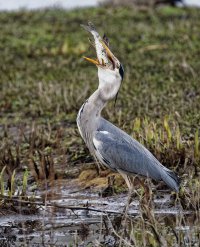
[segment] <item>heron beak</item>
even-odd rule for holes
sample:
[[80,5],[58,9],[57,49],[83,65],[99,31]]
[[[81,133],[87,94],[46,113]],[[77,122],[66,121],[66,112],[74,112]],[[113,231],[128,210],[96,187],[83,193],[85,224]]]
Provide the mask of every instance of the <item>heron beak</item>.
[[94,59],[89,58],[84,56],[83,58],[92,63],[98,66],[99,65],[100,65],[99,61]]
[[112,63],[113,65],[113,70],[115,67],[115,62],[116,58],[115,57],[106,44],[102,41],[101,42],[106,51],[107,55],[109,59]]
[[108,58],[111,59],[114,57],[113,53],[112,53],[106,44],[102,41],[101,42],[106,51]]
[[[116,58],[115,57],[106,44],[102,41],[100,41],[102,44],[104,48],[109,59],[112,63],[113,64],[113,68],[115,68],[115,62]],[[98,59],[94,59],[90,58],[84,56],[83,58],[88,61],[96,65],[97,66],[105,66],[105,63],[103,59],[102,59],[101,63]]]

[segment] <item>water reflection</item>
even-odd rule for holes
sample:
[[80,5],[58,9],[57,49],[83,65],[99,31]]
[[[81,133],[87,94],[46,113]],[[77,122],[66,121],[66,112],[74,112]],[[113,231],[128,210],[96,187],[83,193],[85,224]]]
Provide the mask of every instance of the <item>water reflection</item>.
[[[180,246],[194,246],[199,243],[199,217],[195,212],[182,210],[178,205],[174,206],[175,203],[167,192],[154,200],[155,210],[149,210],[148,208],[141,210],[139,202],[136,197],[130,206],[129,215],[125,218],[121,213],[126,203],[127,198],[127,194],[116,195],[105,198],[100,198],[98,194],[91,191],[79,192],[70,194],[72,188],[68,187],[62,187],[60,196],[56,195],[55,199],[47,200],[47,206],[41,206],[41,197],[38,197],[38,207],[34,215],[20,215],[13,212],[12,214],[1,216],[0,229],[0,246],[37,246],[50,246],[50,244],[61,247],[71,243],[73,247],[79,244],[86,246],[91,242],[93,246],[103,244],[103,246],[118,246],[120,240],[119,235],[132,244],[152,241],[152,236],[158,238],[157,240],[161,245],[165,242],[171,246],[175,246],[178,242]],[[78,207],[82,206],[99,210],[99,212],[87,210],[70,210],[67,206]]]

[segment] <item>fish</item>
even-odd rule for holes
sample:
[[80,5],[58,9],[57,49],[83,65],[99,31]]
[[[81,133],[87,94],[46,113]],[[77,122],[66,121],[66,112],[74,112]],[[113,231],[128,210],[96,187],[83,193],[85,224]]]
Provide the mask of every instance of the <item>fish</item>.
[[96,50],[97,58],[96,60],[95,60],[85,57],[84,58],[89,61],[93,60],[92,62],[98,65],[104,66],[112,68],[114,67],[114,62],[112,59],[113,55],[114,56],[111,52],[108,47],[109,45],[109,41],[105,34],[104,35],[102,39],[100,35],[97,31],[93,23],[92,22],[88,22],[88,24],[86,25],[81,24],[82,27],[87,31],[92,34],[92,35],[94,39],[94,43],[92,43]]

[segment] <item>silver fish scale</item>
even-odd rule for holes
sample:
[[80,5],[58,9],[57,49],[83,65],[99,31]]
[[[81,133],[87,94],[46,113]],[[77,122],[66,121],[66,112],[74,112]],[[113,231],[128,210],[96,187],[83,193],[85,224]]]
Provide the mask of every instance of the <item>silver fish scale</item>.
[[112,64],[108,58],[106,51],[103,45],[102,44],[103,40],[99,34],[96,30],[95,26],[92,24],[94,23],[88,22],[88,25],[81,25],[84,29],[92,34],[94,38],[96,49],[96,51],[97,57],[100,63],[103,64],[103,63],[108,66],[112,66]]

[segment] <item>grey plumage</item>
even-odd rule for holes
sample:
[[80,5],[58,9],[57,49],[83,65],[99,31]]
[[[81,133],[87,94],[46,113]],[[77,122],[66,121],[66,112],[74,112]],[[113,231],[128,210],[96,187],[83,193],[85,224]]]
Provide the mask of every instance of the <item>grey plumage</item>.
[[128,175],[132,174],[132,175],[136,174],[144,176],[149,177],[155,180],[163,180],[168,186],[177,191],[179,187],[178,188],[179,181],[178,177],[171,171],[162,165],[146,148],[134,139],[121,130],[104,119],[100,119],[101,124],[97,131],[95,131],[93,139],[94,145],[97,143],[96,151],[96,155],[99,157],[103,156],[104,160],[108,161],[108,165],[103,162],[106,165],[112,169],[126,173]]
[[[80,109],[77,118],[77,123],[80,133],[91,153],[95,157],[103,164],[111,169],[127,175],[132,175],[136,174],[148,177],[158,181],[163,180],[172,190],[179,191],[179,178],[174,172],[165,167],[141,144],[126,133],[103,118],[101,116],[101,112],[107,102],[115,97],[120,87],[122,79],[121,70],[121,65],[117,58],[113,55],[112,62],[114,61],[115,65],[113,69],[103,64],[96,64],[98,68],[99,86],[98,88],[83,105]],[[90,30],[91,24],[89,26],[87,30]],[[94,26],[92,25],[92,31],[94,31]]]

